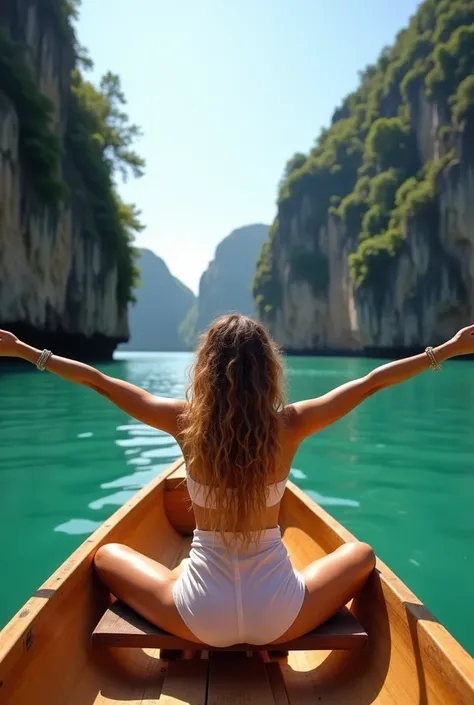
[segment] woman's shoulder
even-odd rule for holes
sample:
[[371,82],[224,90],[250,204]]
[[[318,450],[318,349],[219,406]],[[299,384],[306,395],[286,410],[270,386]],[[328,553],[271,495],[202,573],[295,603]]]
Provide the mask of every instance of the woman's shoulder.
[[298,420],[298,415],[296,410],[293,404],[289,404],[284,406],[279,413],[282,426],[283,435],[285,440],[291,441],[294,435],[294,432],[297,426]]
[[291,425],[294,421],[295,415],[295,409],[293,404],[287,404],[280,410],[279,415],[284,427],[291,427]]

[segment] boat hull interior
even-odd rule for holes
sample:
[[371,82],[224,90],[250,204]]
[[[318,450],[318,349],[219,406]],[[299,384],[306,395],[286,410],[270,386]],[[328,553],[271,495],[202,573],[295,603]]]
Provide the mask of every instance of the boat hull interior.
[[[472,705],[474,701],[474,669],[473,660],[406,587],[380,560],[366,587],[348,606],[368,633],[368,647],[360,651],[295,651],[285,655],[269,652],[216,652],[185,650],[174,660],[165,659],[158,649],[94,648],[90,637],[111,599],[94,574],[92,562],[97,547],[108,542],[123,542],[173,568],[188,553],[194,521],[184,481],[184,467],[180,460],[136,495],[87,540],[34,594],[0,634],[0,703],[8,705],[131,705],[146,704],[231,705],[370,705]],[[295,567],[300,568],[354,537],[290,482],[282,503],[280,522],[284,539]]]

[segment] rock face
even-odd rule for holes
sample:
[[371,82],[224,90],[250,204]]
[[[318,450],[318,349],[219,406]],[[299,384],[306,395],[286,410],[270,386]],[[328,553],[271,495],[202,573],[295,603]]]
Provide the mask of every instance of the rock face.
[[[376,354],[419,349],[440,342],[474,319],[474,74],[474,8],[456,0],[446,4],[425,0],[405,31],[400,33],[394,46],[384,51],[376,64],[365,71],[359,90],[347,98],[334,116],[332,124],[308,156],[298,155],[288,163],[280,192],[277,217],[260,257],[254,289],[259,312],[278,341],[290,352],[363,351]],[[382,181],[391,188],[382,190]]]
[[[355,350],[360,348],[360,336],[358,314],[354,299],[354,289],[348,270],[348,256],[351,250],[350,244],[335,219],[331,217],[320,230],[314,248],[308,246],[307,253],[316,253],[317,257],[323,260],[328,269],[328,278],[327,287],[322,291],[314,287],[311,278],[307,279],[297,277],[292,273],[290,247],[300,248],[299,220],[296,216],[290,226],[290,231],[293,235],[288,241],[283,234],[274,243],[274,247],[278,254],[276,258],[278,275],[282,286],[281,305],[274,309],[274,315],[268,317],[263,313],[276,340],[289,351],[298,352],[330,349],[334,351],[346,349]],[[305,204],[307,215],[310,211],[311,204],[308,198]]]
[[[283,290],[282,303],[269,325],[277,340],[290,351],[321,351],[366,350],[374,353],[416,349],[441,342],[474,319],[474,131],[468,123],[460,134],[457,159],[438,177],[436,200],[431,218],[424,214],[409,221],[403,248],[386,264],[379,281],[367,286],[356,287],[349,273],[348,259],[358,244],[335,215],[330,215],[315,236],[308,237],[319,257],[326,260],[329,273],[327,288],[322,292],[315,292],[311,281],[294,280],[290,265],[292,249],[298,247],[308,234],[304,227],[304,219],[312,211],[310,198],[303,204],[301,217],[295,216],[287,230],[282,231],[274,246],[278,253],[276,260]],[[436,109],[423,97],[425,115],[435,119]]]
[[179,334],[179,327],[188,312],[195,303],[196,299],[193,293],[181,282],[170,273],[164,261],[149,250],[141,249],[138,264],[140,271],[140,285],[136,291],[136,303],[129,306],[130,339],[128,343],[121,345],[119,349],[138,351],[178,351],[188,349]]
[[[65,150],[62,162],[62,177],[69,187],[70,195],[66,204],[52,207],[43,202],[32,187],[30,175],[20,156],[20,127],[17,106],[2,91],[2,76],[0,76],[0,326],[15,331],[29,342],[77,357],[109,358],[118,342],[128,338],[127,309],[117,303],[117,266],[113,252],[108,251],[103,243],[88,236],[88,217],[79,175]],[[39,0],[8,0],[0,5],[0,29],[6,29],[13,39],[26,45],[29,62],[40,89],[54,104],[54,127],[63,145],[68,115],[70,76],[74,63],[73,47],[61,31],[49,4]]]
[[458,157],[440,176],[437,183],[436,215],[432,219],[414,218],[409,225],[404,246],[390,268],[382,290],[371,287],[353,291],[353,299],[361,345],[378,348],[420,348],[434,340],[434,344],[442,342],[455,333],[458,329],[474,320],[474,131],[466,126],[461,136]]
[[182,332],[189,345],[193,345],[196,335],[207,327],[213,319],[222,314],[235,311],[248,315],[255,315],[255,305],[251,290],[258,254],[268,234],[268,226],[261,224],[253,224],[236,229],[217,246],[214,258],[202,276],[200,281],[198,298],[195,308],[190,311],[182,328]]

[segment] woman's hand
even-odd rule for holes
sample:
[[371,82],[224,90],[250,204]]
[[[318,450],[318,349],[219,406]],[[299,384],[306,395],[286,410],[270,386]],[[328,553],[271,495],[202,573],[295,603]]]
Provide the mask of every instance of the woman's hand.
[[474,354],[474,324],[461,329],[447,344],[452,348],[453,356],[459,355]]
[[5,330],[0,330],[0,356],[15,356],[18,354],[19,346],[20,342],[17,336]]

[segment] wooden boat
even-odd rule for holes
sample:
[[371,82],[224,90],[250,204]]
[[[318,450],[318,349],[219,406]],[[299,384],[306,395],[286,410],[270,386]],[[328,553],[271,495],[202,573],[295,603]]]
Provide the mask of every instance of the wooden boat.
[[[328,644],[334,650],[291,650],[287,658],[269,651],[202,651],[184,649],[175,660],[169,660],[156,648],[141,648],[140,629],[136,627],[134,647],[106,645],[108,640],[93,642],[91,635],[109,606],[110,597],[93,573],[92,560],[96,548],[105,542],[123,542],[173,567],[188,551],[194,522],[183,480],[185,467],[179,461],[136,495],[86,541],[31,598],[0,634],[0,705],[158,705],[184,704],[193,705],[367,705],[372,702],[381,705],[472,705],[474,701],[474,661],[403,584],[382,562],[360,595],[348,607],[367,633],[367,644],[361,649],[361,640],[344,644]],[[285,542],[297,568],[329,552],[354,537],[290,482],[281,506],[281,525]]]

